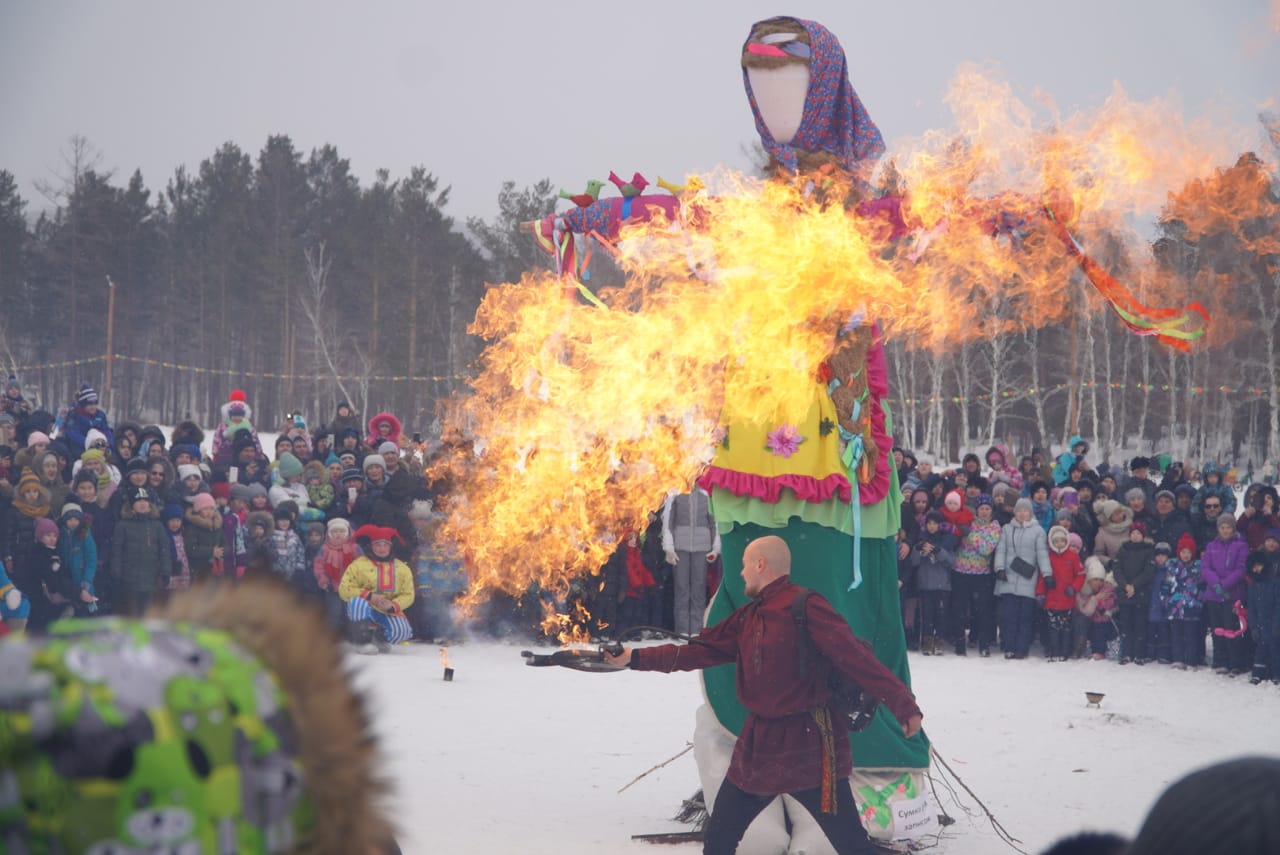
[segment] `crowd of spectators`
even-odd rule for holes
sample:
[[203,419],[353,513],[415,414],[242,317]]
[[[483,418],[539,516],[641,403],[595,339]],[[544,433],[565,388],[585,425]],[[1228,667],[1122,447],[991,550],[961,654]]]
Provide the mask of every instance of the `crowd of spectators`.
[[[209,432],[189,419],[167,431],[154,424],[109,421],[92,386],[82,385],[73,405],[58,415],[32,405],[16,377],[9,377],[0,400],[0,630],[43,630],[55,619],[72,615],[139,614],[155,601],[205,580],[232,582],[252,573],[273,573],[326,611],[335,627],[366,651],[417,636],[428,639],[448,636],[452,630],[449,604],[466,583],[457,555],[433,534],[442,521],[433,504],[449,486],[448,457],[471,455],[467,441],[455,436],[429,446],[406,432],[396,415],[381,411],[364,423],[345,401],[326,424],[311,430],[300,415],[289,415],[271,449],[264,449],[246,396],[236,389],[221,409],[221,421]],[[427,474],[443,459],[442,476]]]
[[1074,436],[1067,451],[1052,461],[1037,449],[1014,462],[1003,444],[990,447],[983,458],[968,453],[959,468],[939,472],[901,447],[893,452],[905,498],[899,540],[900,592],[909,646],[925,655],[989,656],[997,649],[1007,659],[1026,659],[1036,641],[1048,662],[1087,657],[1138,665],[1157,663],[1181,669],[1210,665],[1216,672],[1280,684],[1280,498],[1273,483],[1248,484],[1238,504],[1235,488],[1224,481],[1225,469],[1207,463],[1193,472],[1180,461],[1133,457],[1125,469],[1088,462],[1088,442]]

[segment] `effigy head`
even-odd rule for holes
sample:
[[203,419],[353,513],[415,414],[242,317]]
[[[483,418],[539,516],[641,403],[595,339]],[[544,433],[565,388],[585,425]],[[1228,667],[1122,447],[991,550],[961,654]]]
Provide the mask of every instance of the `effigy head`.
[[845,53],[837,38],[820,23],[789,17],[777,17],[755,23],[741,53],[744,83],[763,147],[784,170],[794,173],[803,168],[799,155],[826,155],[817,162],[831,162],[850,173],[865,173],[884,151],[883,140],[849,81]]

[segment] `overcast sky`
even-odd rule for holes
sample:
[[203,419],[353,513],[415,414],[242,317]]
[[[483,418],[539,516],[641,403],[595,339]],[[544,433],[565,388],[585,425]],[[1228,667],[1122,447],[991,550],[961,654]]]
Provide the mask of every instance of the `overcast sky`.
[[161,190],[179,164],[194,169],[224,141],[234,141],[255,158],[269,134],[288,134],[303,154],[326,142],[336,145],[365,185],[381,166],[397,177],[422,164],[453,188],[450,214],[492,216],[503,179],[525,185],[545,176],[577,192],[586,179],[614,171],[674,178],[722,164],[746,168],[743,147],[755,138],[736,59],[752,21],[778,14],[814,18],[833,30],[847,49],[853,83],[890,144],[951,124],[943,98],[957,66],[971,60],[998,70],[1024,99],[1042,91],[1064,112],[1097,108],[1119,82],[1136,101],[1175,95],[1186,117],[1209,117],[1227,127],[1256,130],[1256,113],[1280,98],[1280,0],[928,0],[799,2],[656,0],[637,2],[393,2],[223,2],[14,0],[0,4],[0,167],[14,173],[33,208],[42,204],[33,181],[57,178],[71,135],[84,134],[122,184],[136,166],[152,190]]

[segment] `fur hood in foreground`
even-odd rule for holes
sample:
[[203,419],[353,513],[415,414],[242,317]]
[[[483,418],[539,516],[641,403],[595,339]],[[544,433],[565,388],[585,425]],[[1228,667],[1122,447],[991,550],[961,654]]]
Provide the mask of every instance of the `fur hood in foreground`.
[[[391,828],[380,808],[388,787],[374,772],[378,759],[365,702],[352,686],[339,645],[320,615],[279,582],[247,580],[239,585],[210,585],[179,594],[139,622],[116,618],[60,621],[58,634],[0,642],[0,731],[15,737],[0,742],[0,769],[14,770],[19,791],[27,781],[42,781],[38,791],[18,793],[26,811],[0,813],[0,839],[76,851],[98,844],[133,851],[270,852],[373,855],[387,851]],[[72,691],[90,699],[75,716],[33,714],[41,710],[60,710]],[[71,797],[79,804],[74,830],[58,820]],[[208,800],[207,780],[219,778],[221,798]]]

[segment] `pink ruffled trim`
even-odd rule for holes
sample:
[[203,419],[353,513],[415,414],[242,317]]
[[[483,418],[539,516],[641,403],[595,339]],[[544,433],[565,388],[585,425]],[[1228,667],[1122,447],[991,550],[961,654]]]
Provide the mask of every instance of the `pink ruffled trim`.
[[885,415],[879,401],[889,392],[887,367],[880,330],[878,324],[873,326],[873,344],[868,350],[866,371],[869,392],[868,401],[871,408],[871,432],[873,440],[880,451],[871,483],[859,486],[859,504],[872,505],[886,498],[890,485],[889,466],[892,460],[891,454],[892,442],[887,433]]
[[770,504],[778,503],[783,488],[789,488],[799,500],[817,503],[824,502],[835,496],[845,503],[851,502],[852,492],[847,476],[837,473],[818,479],[810,476],[798,475],[761,476],[712,466],[698,480],[698,485],[709,492],[714,488],[720,488],[738,496],[748,495]]

